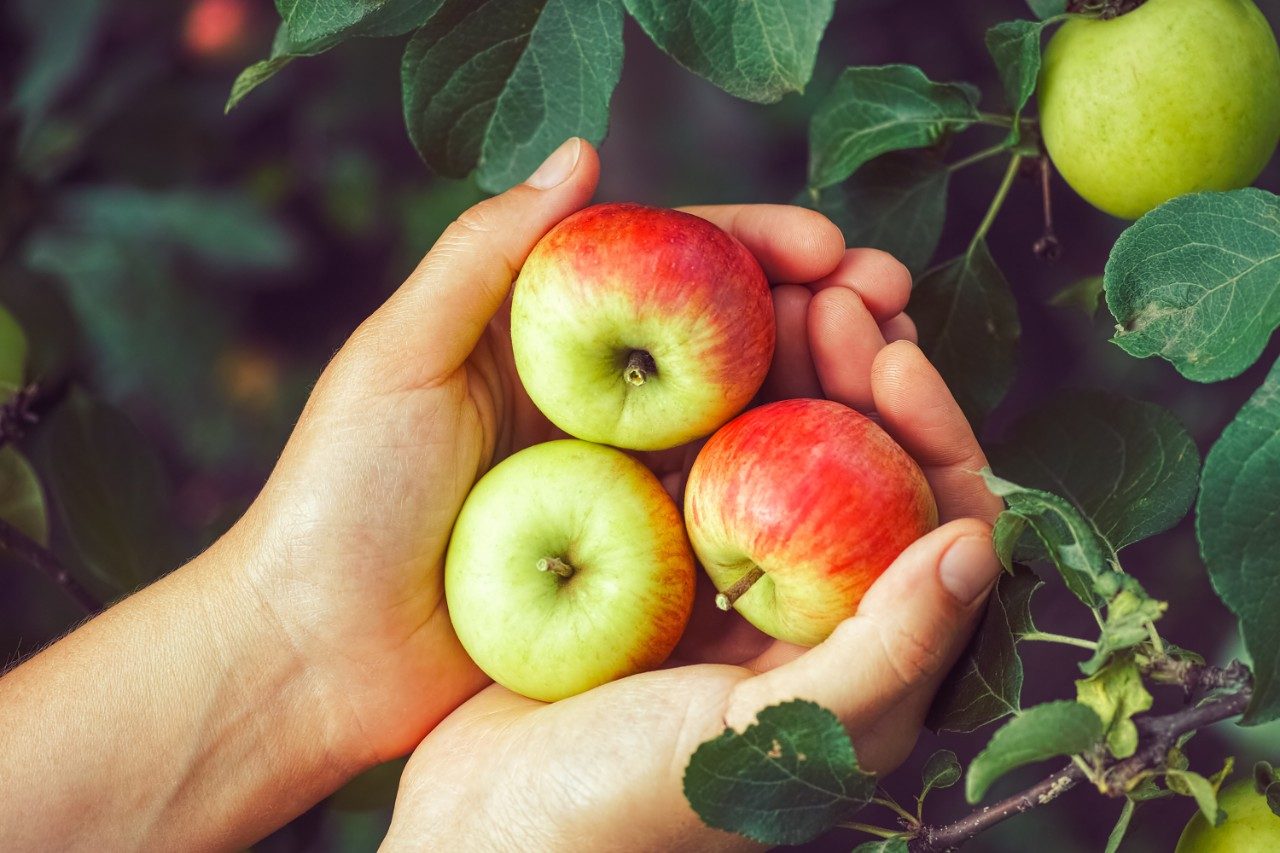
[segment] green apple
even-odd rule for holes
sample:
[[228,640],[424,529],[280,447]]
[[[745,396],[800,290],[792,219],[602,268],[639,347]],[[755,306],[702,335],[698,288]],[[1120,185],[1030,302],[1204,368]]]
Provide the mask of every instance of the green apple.
[[23,385],[28,346],[26,337],[21,327],[12,315],[0,305],[0,403],[5,402]]
[[657,479],[645,466],[618,450],[577,440],[560,440],[527,448],[496,465],[472,489],[457,519],[446,556],[445,587],[450,617],[461,643],[479,667],[499,684],[531,698],[551,702],[662,664],[674,648],[691,614],[695,585],[695,565],[678,508]]
[[1135,10],[1110,20],[1073,17],[1052,37],[1045,52],[1038,94],[1044,143],[1059,173],[1082,197],[1103,211],[1131,220],[1175,196],[1198,191],[1235,189],[1251,184],[1270,158],[1280,138],[1280,52],[1270,26],[1252,0],[1149,0]]
[[770,366],[776,334],[769,285],[757,261],[740,242],[708,221],[686,213],[631,204],[603,204],[587,208],[562,221],[537,244],[521,269],[512,297],[511,336],[517,369],[526,392],[548,419],[571,436],[624,448],[646,450],[669,448],[706,436],[743,409],[758,391]]
[[1271,811],[1264,796],[1258,793],[1252,780],[1243,780],[1224,789],[1219,796],[1219,804],[1228,816],[1222,826],[1212,827],[1201,813],[1197,813],[1186,826],[1178,842],[1175,853],[1260,853],[1280,850],[1280,817]]

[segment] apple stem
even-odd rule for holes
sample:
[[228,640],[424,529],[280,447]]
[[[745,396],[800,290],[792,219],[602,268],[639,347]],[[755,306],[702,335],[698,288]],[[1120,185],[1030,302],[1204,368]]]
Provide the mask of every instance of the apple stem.
[[657,368],[654,359],[648,351],[641,349],[635,349],[630,352],[627,363],[623,372],[623,378],[628,384],[638,387],[645,384],[651,374],[656,373]]
[[753,566],[751,570],[728,588],[716,596],[715,603],[720,610],[727,611],[732,608],[736,601],[744,594],[764,575],[764,571],[758,566]]
[[576,570],[569,564],[557,557],[546,557],[538,560],[536,566],[539,572],[551,572],[562,578],[570,578]]

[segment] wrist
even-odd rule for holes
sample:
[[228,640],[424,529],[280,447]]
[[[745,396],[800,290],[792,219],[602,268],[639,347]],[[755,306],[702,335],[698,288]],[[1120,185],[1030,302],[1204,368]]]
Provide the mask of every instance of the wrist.
[[291,517],[260,501],[220,543],[216,563],[230,568],[260,622],[274,633],[273,645],[291,657],[296,682],[309,690],[319,728],[335,759],[353,774],[409,752],[446,716],[490,682],[474,665],[454,634],[440,587],[432,593],[430,579],[440,575],[426,559],[423,564],[384,566],[378,550],[355,554],[343,543],[363,541],[358,530],[326,528],[323,535],[295,530]]
[[[242,694],[241,701],[258,709],[265,719],[275,720],[281,737],[272,744],[284,753],[303,754],[322,761],[326,775],[336,780],[331,789],[380,762],[344,697],[335,691],[326,656],[319,653],[301,628],[303,610],[322,620],[315,602],[291,590],[264,567],[264,553],[256,539],[235,527],[190,565],[194,579],[210,603],[207,612],[210,636],[218,638],[219,655],[230,681]],[[340,654],[342,649],[330,649],[331,654]]]

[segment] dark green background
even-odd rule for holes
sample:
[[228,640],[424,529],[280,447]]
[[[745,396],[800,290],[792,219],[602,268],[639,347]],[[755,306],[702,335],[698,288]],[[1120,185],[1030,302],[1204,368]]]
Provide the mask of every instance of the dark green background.
[[[237,47],[221,57],[199,57],[184,39],[186,5],[104,0],[105,12],[84,48],[65,51],[80,69],[46,118],[25,139],[9,110],[0,125],[0,300],[23,320],[50,390],[79,385],[126,410],[162,464],[168,485],[159,510],[175,541],[155,542],[159,571],[193,555],[235,519],[259,489],[323,363],[350,331],[400,282],[451,218],[481,195],[470,183],[434,180],[417,159],[403,131],[398,81],[401,40],[359,41],[288,68],[224,118],[222,105],[237,71],[267,51],[276,20],[270,0],[246,0],[250,21]],[[810,92],[767,107],[738,101],[675,65],[627,22],[625,65],[603,154],[600,198],[670,205],[698,202],[780,202],[792,198],[805,182],[807,114],[831,80],[848,64],[914,63],[936,80],[968,80],[983,87],[986,108],[999,109],[999,85],[982,43],[985,29],[998,21],[1028,15],[1021,1],[843,0],[825,37]],[[1134,361],[1108,342],[1112,320],[1046,304],[1053,293],[1082,276],[1098,274],[1123,223],[1094,211],[1055,180],[1054,199],[1065,255],[1055,266],[1037,262],[1029,248],[1039,234],[1039,199],[1034,179],[1020,180],[989,241],[1017,296],[1023,325],[1019,382],[985,429],[989,441],[1019,414],[1062,387],[1104,387],[1165,404],[1181,417],[1204,452],[1280,354],[1275,342],[1255,368],[1236,380],[1209,386],[1187,383],[1162,361]],[[1156,596],[1172,603],[1161,633],[1222,663],[1236,650],[1232,621],[1209,587],[1187,522],[1126,552],[1126,566]],[[972,850],[1048,852],[1100,849],[1121,806],[1080,789],[1056,806],[1010,822],[973,843]],[[73,626],[79,615],[60,592],[32,569],[0,555],[0,654],[17,661]],[[258,847],[264,850],[373,850],[389,816],[376,786],[318,807]],[[953,184],[940,259],[961,252],[993,193],[1001,165],[995,161],[960,173]],[[1223,753],[1280,759],[1280,725],[1246,731],[1228,725],[1195,738],[1189,748],[1196,765],[1210,769]],[[1054,647],[1026,643],[1027,703],[1071,696],[1076,654]],[[1193,805],[1183,799],[1141,806],[1123,850],[1168,850]],[[0,51],[0,77],[7,102],[34,44],[17,11],[36,0],[17,0],[0,12],[0,42],[22,49]],[[1054,583],[1038,595],[1037,622],[1046,631],[1083,630],[1081,609]],[[939,744],[969,757],[985,737],[925,737],[915,759],[886,783],[903,800],[916,791],[919,762]],[[932,795],[929,816],[934,823],[967,811],[958,788]],[[21,444],[47,478],[56,448],[39,429]],[[814,850],[847,850],[860,840],[845,831],[809,846]],[[1001,782],[993,795],[1010,792],[1050,768],[1033,768]],[[209,197],[252,216],[210,215]],[[1280,190],[1280,170],[1273,161],[1259,184]],[[55,515],[54,547],[75,561]],[[1280,2],[1260,3],[1273,23],[1280,21]],[[120,592],[85,576],[100,595]],[[988,142],[962,138],[959,153]],[[57,32],[39,50],[58,51]]]

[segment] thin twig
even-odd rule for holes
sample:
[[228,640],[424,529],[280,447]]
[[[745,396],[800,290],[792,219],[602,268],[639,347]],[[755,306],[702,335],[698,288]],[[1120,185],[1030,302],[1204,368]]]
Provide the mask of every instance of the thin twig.
[[911,853],[940,853],[956,849],[983,831],[1009,818],[1050,802],[1080,782],[1085,776],[1075,764],[1068,764],[1063,769],[1021,792],[995,804],[981,808],[954,822],[939,827],[925,826],[910,841],[908,846]]
[[[1123,796],[1144,774],[1163,769],[1169,753],[1181,735],[1240,715],[1249,704],[1252,694],[1252,679],[1248,669],[1237,661],[1224,668],[1189,663],[1182,671],[1185,686],[1192,695],[1209,691],[1224,691],[1170,714],[1134,719],[1140,734],[1139,748],[1134,755],[1101,768],[1099,788],[1108,796]],[[940,826],[924,826],[909,840],[910,853],[940,853],[955,850],[981,832],[1014,816],[1050,802],[1085,779],[1085,771],[1074,762],[1029,788],[995,804],[983,807],[956,821]]]
[[71,575],[52,552],[27,536],[7,521],[0,519],[0,546],[11,551],[18,557],[42,570],[70,596],[90,616],[98,614],[104,609],[103,604]]

